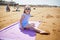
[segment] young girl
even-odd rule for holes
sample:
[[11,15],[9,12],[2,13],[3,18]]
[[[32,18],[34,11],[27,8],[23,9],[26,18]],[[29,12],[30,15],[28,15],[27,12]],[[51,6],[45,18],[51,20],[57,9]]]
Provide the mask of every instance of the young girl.
[[28,23],[29,19],[31,16],[30,14],[31,10],[30,6],[26,6],[24,9],[24,11],[23,15],[22,15],[20,20],[21,28],[22,30],[27,29],[32,29],[37,32],[39,33],[46,34],[48,34],[44,31],[39,30],[41,29],[35,28],[35,26],[32,22],[31,24]]

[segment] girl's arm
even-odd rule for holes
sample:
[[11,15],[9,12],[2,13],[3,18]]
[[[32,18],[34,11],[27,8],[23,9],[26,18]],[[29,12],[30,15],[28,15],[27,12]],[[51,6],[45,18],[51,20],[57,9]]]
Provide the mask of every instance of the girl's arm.
[[24,19],[24,15],[22,15],[20,21],[20,25],[22,29],[22,20]]

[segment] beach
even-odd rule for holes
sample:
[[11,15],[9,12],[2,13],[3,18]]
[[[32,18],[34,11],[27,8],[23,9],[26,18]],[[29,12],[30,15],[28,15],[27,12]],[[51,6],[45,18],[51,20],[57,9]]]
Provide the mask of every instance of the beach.
[[[34,16],[30,18],[30,21],[41,21],[41,26],[40,24],[38,28],[46,31],[50,33],[50,35],[42,35],[38,33],[36,33],[36,40],[60,40],[60,8],[56,7],[31,7],[31,15]],[[20,20],[22,14],[24,9],[24,7],[20,7],[19,9],[21,10],[18,12],[15,11],[15,9],[17,9],[11,6],[10,7],[11,11],[10,12],[6,12],[5,8],[7,7],[5,6],[0,6],[0,29],[6,28],[5,27],[10,25],[11,24],[16,22]]]

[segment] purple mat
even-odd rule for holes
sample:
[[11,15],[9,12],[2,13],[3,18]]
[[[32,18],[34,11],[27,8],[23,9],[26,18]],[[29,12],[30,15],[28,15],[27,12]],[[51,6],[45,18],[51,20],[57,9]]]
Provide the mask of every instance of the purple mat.
[[[35,32],[31,30],[25,30],[23,31],[19,29],[20,25],[19,21],[18,23],[15,23],[9,26],[8,27],[1,30],[0,31],[0,40],[35,40],[36,32]],[[35,23],[35,25],[37,28],[40,23],[35,21],[31,21],[28,23]]]

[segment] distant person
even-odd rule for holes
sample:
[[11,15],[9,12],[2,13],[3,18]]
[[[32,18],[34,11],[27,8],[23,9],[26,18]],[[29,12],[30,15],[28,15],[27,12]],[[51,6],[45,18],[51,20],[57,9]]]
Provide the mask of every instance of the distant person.
[[9,4],[7,4],[6,9],[7,12],[10,12],[10,9]]
[[20,11],[19,8],[19,4],[17,4],[16,7],[16,11]]
[[26,6],[22,15],[20,20],[21,28],[20,27],[21,30],[28,29],[32,29],[37,32],[41,34],[49,34],[44,31],[39,30],[41,29],[35,28],[35,27],[34,23],[29,24],[28,21],[29,23],[29,18],[32,16],[30,14],[31,10],[30,6]]

